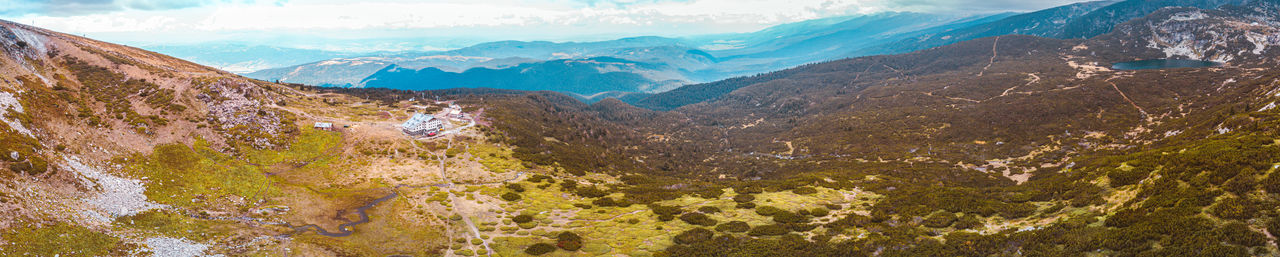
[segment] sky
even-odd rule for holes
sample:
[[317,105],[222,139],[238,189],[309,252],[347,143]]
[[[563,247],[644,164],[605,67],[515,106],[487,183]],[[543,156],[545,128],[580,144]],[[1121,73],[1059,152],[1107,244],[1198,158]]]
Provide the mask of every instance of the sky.
[[17,22],[118,43],[142,45],[189,44],[209,42],[236,42],[315,49],[350,51],[396,50],[431,50],[460,47],[485,41],[506,40],[590,41],[632,36],[660,36],[675,37],[710,34],[751,32],[775,25],[812,19],[895,11],[964,14],[1031,11],[1077,2],[1081,0],[446,0],[424,1],[392,0],[353,1],[347,0],[0,0],[0,18]]

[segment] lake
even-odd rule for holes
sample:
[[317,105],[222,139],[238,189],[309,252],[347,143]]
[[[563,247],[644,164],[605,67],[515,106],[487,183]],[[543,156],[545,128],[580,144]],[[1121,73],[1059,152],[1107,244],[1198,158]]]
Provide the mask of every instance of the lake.
[[1192,60],[1162,59],[1153,59],[1149,60],[1141,60],[1128,62],[1114,63],[1112,68],[1118,70],[1138,70],[1157,69],[1180,68],[1191,68],[1214,67],[1223,65],[1222,63],[1210,61]]

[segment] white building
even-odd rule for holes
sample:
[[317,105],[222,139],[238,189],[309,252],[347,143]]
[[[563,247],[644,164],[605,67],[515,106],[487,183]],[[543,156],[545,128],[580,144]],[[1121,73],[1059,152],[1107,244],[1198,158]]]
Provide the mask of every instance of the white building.
[[331,123],[319,122],[315,122],[314,126],[312,127],[315,129],[322,130],[326,130],[330,131],[334,130],[333,124]]
[[409,120],[402,124],[403,131],[408,134],[413,135],[427,135],[434,132],[439,132],[443,127],[443,121],[429,114],[417,113],[411,118]]
[[462,113],[460,109],[450,109],[449,108],[448,113],[449,118],[460,119],[464,119],[465,115]]

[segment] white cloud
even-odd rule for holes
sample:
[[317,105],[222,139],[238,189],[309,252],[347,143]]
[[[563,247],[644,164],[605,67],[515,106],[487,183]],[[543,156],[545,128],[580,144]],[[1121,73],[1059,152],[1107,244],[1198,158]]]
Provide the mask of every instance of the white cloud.
[[983,4],[988,0],[612,0],[501,0],[481,1],[441,0],[428,2],[404,0],[351,1],[339,0],[194,0],[172,1],[138,0],[54,0],[70,3],[61,5],[79,7],[73,15],[38,10],[54,8],[53,4],[31,2],[6,10],[0,7],[0,17],[65,32],[90,35],[105,33],[142,42],[174,40],[175,35],[208,35],[292,33],[327,33],[335,37],[358,37],[363,34],[377,34],[382,37],[396,33],[445,37],[465,35],[518,36],[552,39],[596,34],[637,35],[644,33],[666,36],[753,31],[772,25],[818,18],[885,11],[930,11],[961,9],[976,12],[1015,8],[1033,9],[1058,5],[1075,0],[1020,1],[998,0],[1002,5]]
[[592,23],[628,25],[690,23],[733,24],[775,24],[829,16],[871,12],[878,9],[861,5],[855,0],[802,0],[780,1],[744,0],[694,0],[685,2],[653,2],[647,3],[583,5],[563,2],[538,2],[533,4],[523,1],[466,2],[410,2],[394,1],[372,2],[330,2],[326,1],[277,3],[231,3],[188,9],[145,10],[130,9],[75,16],[29,15],[18,20],[28,19],[53,28],[82,32],[154,31],[160,29],[186,30],[193,29],[213,31],[237,30],[304,29],[406,29],[503,26],[553,25],[578,25]]

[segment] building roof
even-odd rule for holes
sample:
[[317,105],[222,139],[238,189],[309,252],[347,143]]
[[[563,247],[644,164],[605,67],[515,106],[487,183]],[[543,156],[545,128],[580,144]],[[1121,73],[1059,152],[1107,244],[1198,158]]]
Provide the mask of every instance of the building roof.
[[316,122],[314,125],[315,128],[332,128],[333,124],[332,123]]
[[436,119],[433,115],[426,114],[422,113],[417,113],[407,121],[401,125],[405,127],[411,126],[415,124],[429,122]]

